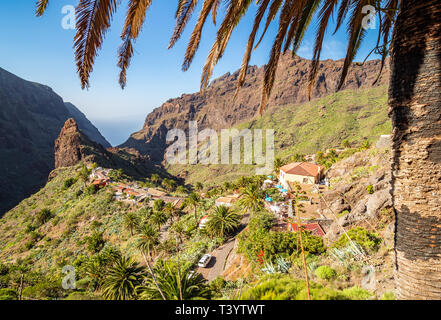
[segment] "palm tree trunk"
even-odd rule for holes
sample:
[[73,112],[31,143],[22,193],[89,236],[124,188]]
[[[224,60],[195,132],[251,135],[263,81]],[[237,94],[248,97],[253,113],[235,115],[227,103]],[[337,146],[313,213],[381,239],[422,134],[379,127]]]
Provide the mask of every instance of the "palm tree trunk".
[[24,273],[22,273],[20,279],[20,283],[19,296],[19,300],[22,300],[22,295],[24,283]]
[[144,259],[146,263],[153,280],[157,288],[160,293],[163,300],[167,300],[164,295],[158,283],[155,275],[152,269],[144,251],[142,251],[142,254]]
[[396,213],[396,228],[395,243],[397,299],[441,299],[441,84],[441,0],[402,0],[394,32],[391,53],[392,72],[389,93],[390,115],[394,125],[393,141],[392,188],[393,202]]

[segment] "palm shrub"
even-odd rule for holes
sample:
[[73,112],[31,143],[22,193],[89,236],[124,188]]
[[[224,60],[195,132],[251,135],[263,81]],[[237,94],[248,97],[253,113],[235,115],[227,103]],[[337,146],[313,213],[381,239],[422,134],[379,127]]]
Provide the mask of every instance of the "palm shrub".
[[254,213],[260,211],[264,209],[264,199],[263,201],[264,196],[263,192],[257,184],[250,184],[246,187],[245,187],[237,204],[245,211],[250,211]]
[[[190,276],[190,269],[179,267],[174,263],[160,261],[155,268],[156,271],[158,284],[167,300],[180,300],[182,293],[182,300],[190,300],[209,299],[211,291],[201,276],[197,273]],[[139,287],[140,297],[144,299],[161,299],[160,293],[151,278],[147,277],[145,286]]]
[[142,282],[144,275],[143,268],[129,258],[125,257],[120,257],[111,268],[110,267],[105,277],[103,285],[103,298],[110,300],[130,300],[135,299],[137,294],[136,289]]
[[230,234],[237,229],[240,224],[240,216],[229,208],[223,205],[221,206],[216,206],[213,213],[209,215],[209,219],[206,226],[207,230],[211,237],[222,237],[226,236]]

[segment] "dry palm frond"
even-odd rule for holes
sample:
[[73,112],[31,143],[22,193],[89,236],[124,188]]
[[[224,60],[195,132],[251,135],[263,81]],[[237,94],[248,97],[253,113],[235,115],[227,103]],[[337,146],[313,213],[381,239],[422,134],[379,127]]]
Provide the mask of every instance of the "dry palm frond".
[[76,10],[77,14],[77,32],[74,38],[75,56],[77,67],[77,71],[79,75],[81,83],[82,89],[89,87],[89,79],[97,53],[101,46],[105,33],[110,26],[111,19],[120,0],[80,0]]
[[295,55],[303,39],[305,32],[309,25],[321,1],[322,0],[314,0],[312,1],[307,1],[306,5],[304,6],[302,16],[299,23],[297,30],[296,35],[294,38],[292,45],[292,54]]
[[146,12],[150,6],[153,0],[130,0],[129,6],[123,30],[121,36],[123,43],[120,47],[118,51],[119,59],[118,66],[121,70],[119,80],[120,85],[123,89],[126,85],[126,78],[127,68],[129,67],[133,53],[133,46],[132,41],[136,40],[141,30],[145,20]]
[[363,39],[366,30],[362,27],[362,23],[363,17],[362,8],[366,5],[370,4],[371,0],[358,0],[356,7],[353,11],[348,26],[349,38],[346,56],[344,63],[340,80],[336,90],[341,90],[350,67]]
[[260,107],[259,111],[261,115],[266,107],[274,82],[283,42],[291,20],[295,10],[292,10],[295,0],[286,0],[283,6],[282,11],[280,16],[279,29],[276,38],[274,42],[269,61],[265,69],[264,82],[263,87]]
[[264,15],[269,4],[270,0],[261,0],[254,22],[252,31],[249,38],[245,54],[243,59],[241,68],[238,80],[238,86],[236,91],[235,96],[236,97],[245,80],[248,67],[251,56],[251,53],[253,48],[256,35]]
[[[380,23],[380,33],[379,38],[382,34],[383,38],[383,41],[381,55],[382,56],[381,61],[381,66],[377,77],[373,84],[374,85],[377,83],[381,76],[385,63],[386,58],[389,53],[387,49],[389,42],[390,33],[391,31],[398,7],[398,0],[389,0],[385,7],[386,13],[384,14],[385,18],[384,22]],[[381,14],[380,17],[381,20]]]
[[336,26],[334,33],[335,34],[338,30],[342,24],[348,12],[350,7],[351,7],[354,0],[342,0],[342,2],[339,8]]
[[172,36],[169,45],[169,49],[172,48],[179,39],[188,21],[191,17],[194,10],[197,4],[198,0],[180,0],[178,4],[178,8],[176,14],[177,22]]
[[189,68],[196,52],[198,48],[200,42],[202,30],[208,16],[213,7],[218,0],[207,0],[203,2],[203,6],[196,25],[192,33],[190,41],[187,48],[182,69],[185,71]]
[[201,92],[203,93],[205,89],[208,85],[210,79],[215,65],[221,58],[225,50],[234,29],[237,25],[242,17],[245,13],[251,2],[251,0],[239,0],[235,1],[229,0],[228,8],[227,13],[217,33],[217,36],[204,66],[201,79]]
[[44,13],[47,8],[49,1],[50,0],[38,0],[36,4],[36,15],[39,17],[41,17]]
[[283,0],[273,0],[273,2],[271,4],[263,32],[254,49],[257,49],[263,39],[264,35],[265,35],[272,20],[274,20],[283,2]]
[[316,35],[316,39],[314,47],[313,56],[309,78],[308,94],[310,100],[311,98],[312,89],[314,84],[318,69],[319,61],[323,43],[325,32],[328,25],[329,19],[331,17],[332,13],[338,2],[338,0],[329,0],[324,2],[324,4],[319,13],[319,20],[320,18],[319,27]]
[[220,6],[220,3],[223,1],[221,0],[216,0],[212,8],[212,14],[213,24],[216,25],[217,17],[217,13]]

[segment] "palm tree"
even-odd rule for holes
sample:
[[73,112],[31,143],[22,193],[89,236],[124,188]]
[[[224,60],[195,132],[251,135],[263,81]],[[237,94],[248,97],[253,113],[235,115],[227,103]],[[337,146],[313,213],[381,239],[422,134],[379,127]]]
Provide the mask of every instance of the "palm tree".
[[229,208],[225,206],[221,205],[214,208],[214,213],[210,214],[209,219],[206,226],[208,232],[209,230],[210,235],[214,236],[223,237],[229,234],[238,228],[240,224],[240,216]]
[[[433,299],[441,297],[441,279],[438,275],[441,270],[440,240],[441,236],[441,212],[440,193],[436,187],[441,177],[439,114],[441,107],[440,81],[441,2],[437,0],[278,0],[256,0],[257,11],[238,78],[238,89],[244,84],[253,48],[259,45],[270,24],[277,16],[279,20],[278,29],[264,75],[260,111],[265,109],[273,87],[280,55],[291,49],[295,55],[313,18],[318,12],[318,26],[309,76],[309,94],[314,88],[314,83],[320,67],[320,58],[325,34],[331,18],[337,12],[335,33],[347,20],[348,39],[347,52],[337,89],[342,88],[349,69],[366,33],[364,26],[367,17],[364,10],[366,5],[374,5],[380,22],[376,51],[382,55],[383,66],[390,49],[392,70],[389,94],[389,108],[394,127],[393,140],[393,186],[392,190],[393,202],[396,213],[396,232],[397,280],[398,298]],[[202,92],[209,83],[214,67],[224,54],[232,33],[254,1],[248,0],[203,0],[200,14],[190,39],[184,59],[183,70],[189,69],[199,45],[203,28],[211,11],[214,23],[221,7],[226,9],[202,73],[201,86]],[[92,1],[79,0],[77,30],[74,43],[78,74],[83,88],[89,87],[89,78],[97,52],[111,23],[112,16],[120,2],[113,0]],[[137,38],[145,21],[145,13],[151,5],[151,0],[130,0],[126,19],[121,36],[123,42],[119,50],[120,84],[123,88],[126,84],[126,72],[133,54],[133,43]],[[179,0],[176,15],[176,27],[168,47],[173,47],[182,34],[197,4],[198,0]],[[48,4],[48,0],[39,0],[36,14],[41,17]],[[264,30],[256,45],[257,32],[263,23]]]
[[139,223],[139,217],[134,212],[130,212],[126,214],[125,214],[123,219],[123,223],[126,228],[130,231],[131,236],[135,235],[134,234],[134,230],[138,227]]
[[136,298],[136,287],[142,284],[143,274],[143,270],[137,263],[126,257],[122,257],[115,262],[115,263],[108,271],[103,286],[103,295],[105,299],[112,300],[130,300]]
[[197,223],[197,208],[199,204],[201,201],[200,196],[196,193],[191,193],[187,199],[186,197],[185,203],[190,206],[193,207],[194,211],[194,218]]
[[163,211],[156,211],[151,215],[150,220],[154,225],[158,227],[158,231],[160,231],[160,228],[167,222],[168,218],[167,214]]
[[161,177],[157,174],[152,174],[150,179],[152,183],[157,184],[161,181]]
[[243,208],[244,212],[249,211],[253,212],[254,213],[264,209],[264,202],[263,198],[264,196],[262,190],[255,184],[250,184],[244,189],[243,190],[240,198],[238,202],[238,205]]
[[150,274],[156,286],[158,291],[163,299],[163,300],[167,300],[166,299],[156,279],[156,277],[150,264],[150,259],[152,259],[152,253],[154,252],[155,248],[159,243],[159,236],[157,231],[148,224],[144,224],[140,229],[140,231],[137,242],[137,246],[143,256],[143,257],[148,268]]
[[[170,262],[164,262],[159,266],[157,267],[158,281],[161,289],[167,300],[183,300],[206,299],[210,298],[210,291],[203,278],[198,274],[191,275],[189,269],[181,268]],[[161,296],[152,279],[148,278],[147,284],[139,288],[141,298],[145,297],[148,299],[160,299]]]
[[198,191],[201,191],[203,188],[203,184],[201,182],[197,182],[195,185],[195,189]]
[[275,157],[274,164],[274,170],[276,174],[278,174],[280,170],[280,169],[284,164],[284,163],[281,159],[277,157],[276,159]]

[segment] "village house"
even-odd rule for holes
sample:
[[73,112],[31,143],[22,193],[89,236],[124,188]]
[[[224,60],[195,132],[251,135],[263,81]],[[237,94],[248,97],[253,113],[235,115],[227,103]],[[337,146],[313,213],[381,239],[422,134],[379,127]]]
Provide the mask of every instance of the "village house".
[[205,228],[207,221],[208,223],[209,217],[207,214],[206,216],[202,217],[199,223],[199,229],[201,229]]
[[[302,229],[309,231],[313,235],[322,237],[326,234],[325,233],[323,229],[319,223],[315,222],[316,223],[302,224],[301,225]],[[294,223],[290,223],[288,226],[288,230],[291,231],[296,232],[298,229],[298,224]]]
[[167,193],[156,189],[150,188],[147,191],[147,192],[151,197],[153,199],[160,199],[168,195],[167,194]]
[[280,168],[279,179],[280,183],[288,190],[292,189],[290,183],[309,184],[318,184],[322,178],[324,171],[322,167],[311,163],[303,162],[294,162],[286,165]]
[[227,196],[218,198],[215,202],[215,205],[218,206],[224,205],[225,206],[230,207],[237,201],[240,196],[239,194],[233,194],[235,195],[231,195]]

